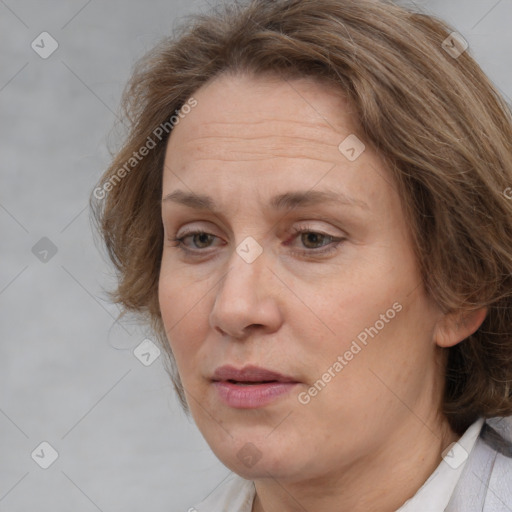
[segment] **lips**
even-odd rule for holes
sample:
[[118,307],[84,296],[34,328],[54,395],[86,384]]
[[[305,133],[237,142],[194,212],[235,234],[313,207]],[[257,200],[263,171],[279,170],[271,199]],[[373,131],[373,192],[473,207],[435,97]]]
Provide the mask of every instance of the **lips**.
[[264,407],[288,396],[293,388],[299,385],[298,381],[292,377],[281,374],[272,370],[250,365],[240,369],[226,365],[216,369],[212,377],[212,386],[221,402],[234,409],[255,409]]
[[218,382],[222,381],[234,383],[241,385],[246,385],[268,383],[276,382],[281,383],[293,383],[298,382],[292,377],[283,375],[274,371],[259,367],[250,365],[240,369],[234,367],[229,365],[225,365],[216,369],[211,380]]

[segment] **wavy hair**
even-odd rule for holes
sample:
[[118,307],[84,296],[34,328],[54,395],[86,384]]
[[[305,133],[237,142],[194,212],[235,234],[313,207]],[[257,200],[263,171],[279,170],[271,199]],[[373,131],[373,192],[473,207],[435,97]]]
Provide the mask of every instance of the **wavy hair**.
[[[160,207],[164,153],[172,127],[155,138],[155,129],[178,115],[197,89],[221,73],[247,72],[276,75],[283,78],[310,77],[331,83],[351,101],[364,142],[373,145],[388,166],[400,194],[426,291],[445,312],[488,308],[488,314],[478,331],[448,350],[442,412],[459,435],[478,417],[508,416],[512,414],[512,118],[511,109],[469,53],[455,44],[454,29],[436,17],[403,8],[387,0],[255,0],[247,2],[233,2],[187,19],[175,36],[165,39],[138,62],[123,95],[123,113],[130,130],[90,199],[93,216],[118,275],[118,285],[110,297],[126,311],[137,312],[152,326],[171,364],[170,374],[183,407],[187,410],[184,392],[165,333],[158,302],[158,282],[163,240]],[[142,159],[133,156],[152,139],[155,144]]]

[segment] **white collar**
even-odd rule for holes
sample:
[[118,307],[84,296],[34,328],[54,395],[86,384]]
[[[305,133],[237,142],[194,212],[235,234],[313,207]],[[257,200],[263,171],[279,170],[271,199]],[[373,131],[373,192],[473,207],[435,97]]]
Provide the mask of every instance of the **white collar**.
[[422,486],[411,499],[407,500],[396,512],[443,512],[447,506],[459,480],[463,469],[470,454],[473,449],[485,420],[481,417],[471,425],[457,442],[453,443],[445,453],[443,459],[436,469]]

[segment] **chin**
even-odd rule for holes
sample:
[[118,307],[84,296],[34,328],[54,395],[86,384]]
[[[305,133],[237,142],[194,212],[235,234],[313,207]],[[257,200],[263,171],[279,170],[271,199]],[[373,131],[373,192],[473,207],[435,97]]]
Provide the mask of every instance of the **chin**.
[[223,464],[243,478],[250,480],[262,479],[266,478],[287,479],[293,476],[294,471],[291,467],[291,461],[284,459],[284,455],[276,458],[275,453],[271,460],[262,456],[260,460],[253,459],[251,461],[247,455],[243,461],[238,459],[237,454],[229,459],[220,460]]
[[276,438],[275,444],[264,436],[268,436],[268,429],[263,436],[244,436],[243,440],[235,435],[236,440],[224,445],[220,451],[217,446],[214,453],[225,466],[245,479],[252,480],[264,478],[274,478],[284,480],[294,480],[303,478],[303,469],[309,467],[307,454]]

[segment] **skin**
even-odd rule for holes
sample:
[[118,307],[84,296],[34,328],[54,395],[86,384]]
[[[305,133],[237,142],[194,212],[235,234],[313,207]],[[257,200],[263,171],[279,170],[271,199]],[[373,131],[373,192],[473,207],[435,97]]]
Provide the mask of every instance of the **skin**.
[[[357,130],[349,103],[331,86],[307,79],[289,81],[245,75],[221,75],[194,93],[198,106],[174,128],[168,143],[163,174],[163,198],[177,190],[211,195],[219,207],[218,213],[196,209],[168,200],[161,201],[165,237],[158,292],[162,316],[193,418],[214,453],[230,469],[256,484],[253,512],[302,511],[395,511],[418,490],[440,462],[442,450],[458,438],[440,412],[446,348],[459,342],[477,329],[486,315],[484,309],[467,316],[444,315],[424,291],[403,209],[389,172],[370,144],[355,161],[349,161],[337,146]],[[294,391],[259,409],[234,409],[221,402],[210,380],[215,369],[225,363],[240,368],[250,363],[294,377],[299,383]],[[299,402],[297,394],[307,392],[348,349],[359,333],[371,326],[397,302],[402,308],[306,406]],[[310,189],[339,192],[367,205],[363,207],[338,202],[274,212],[268,207],[269,199],[278,193]],[[240,257],[235,248],[251,235],[264,251],[250,264]],[[257,449],[261,459],[249,468],[236,455],[250,441]],[[215,236],[188,236],[182,242],[199,256],[194,258],[175,245],[171,237],[181,237],[186,229],[196,229]],[[317,253],[330,246],[335,249],[322,257]],[[305,229],[306,234],[295,234],[293,228]],[[344,239],[337,246],[330,237]]]

